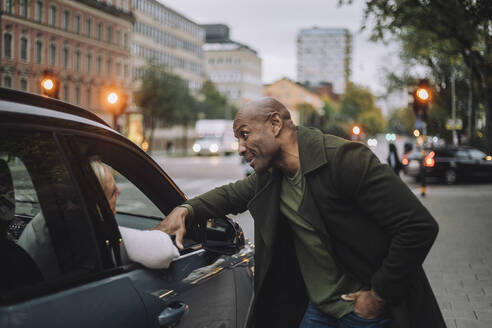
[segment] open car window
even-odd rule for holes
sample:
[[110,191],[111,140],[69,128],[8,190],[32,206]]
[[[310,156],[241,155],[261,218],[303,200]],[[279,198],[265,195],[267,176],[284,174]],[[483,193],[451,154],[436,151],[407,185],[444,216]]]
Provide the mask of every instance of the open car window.
[[[114,180],[120,192],[116,202],[116,211],[115,218],[118,225],[139,230],[149,230],[156,226],[170,211],[183,202],[183,198],[167,179],[146,159],[135,151],[115,142],[86,137],[77,139],[77,147],[84,159],[90,162],[94,160],[100,161],[111,168]],[[201,236],[198,227],[189,227],[184,243],[185,248],[196,249],[201,242]]]

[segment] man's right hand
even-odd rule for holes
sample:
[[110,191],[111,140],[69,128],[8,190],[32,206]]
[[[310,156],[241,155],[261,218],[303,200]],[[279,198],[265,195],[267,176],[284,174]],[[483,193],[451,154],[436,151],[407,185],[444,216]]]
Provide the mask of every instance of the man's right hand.
[[178,206],[179,207],[174,208],[168,216],[156,226],[151,230],[159,230],[164,232],[170,235],[176,235],[175,241],[176,245],[180,250],[185,250],[182,244],[183,238],[186,233],[185,222],[187,215],[188,217],[189,212],[187,208]]

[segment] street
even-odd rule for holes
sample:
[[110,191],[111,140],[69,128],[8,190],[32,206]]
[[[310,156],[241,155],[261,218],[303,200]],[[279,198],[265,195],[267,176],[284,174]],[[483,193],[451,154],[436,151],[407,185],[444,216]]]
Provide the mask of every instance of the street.
[[[440,231],[438,237],[425,262],[424,266],[449,328],[479,327],[488,328],[492,327],[492,229],[491,218],[492,184],[474,184],[449,186],[438,184],[429,184],[426,198],[420,198],[439,223]],[[155,156],[157,161],[187,195],[191,197],[216,187],[243,177],[244,173],[238,156],[222,157],[206,157],[168,158],[164,156]],[[247,238],[254,242],[253,221],[248,212],[232,217],[240,223]],[[402,176],[404,180],[415,194],[419,195],[421,186]],[[384,163],[386,145],[382,144],[374,151]]]

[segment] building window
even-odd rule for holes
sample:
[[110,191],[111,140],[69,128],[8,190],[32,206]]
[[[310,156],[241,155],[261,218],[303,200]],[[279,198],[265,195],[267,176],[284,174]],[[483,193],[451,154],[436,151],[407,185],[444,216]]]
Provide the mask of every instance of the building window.
[[20,87],[22,91],[28,91],[28,83],[27,79],[23,78],[21,78],[20,81]]
[[80,71],[80,56],[81,58],[80,52],[81,51],[77,50],[75,52],[75,57],[74,61],[75,71],[78,72]]
[[103,23],[101,22],[99,22],[97,28],[97,40],[101,40],[102,39]]
[[63,63],[63,68],[66,69],[68,68],[69,64],[69,50],[66,46],[63,50],[63,59],[62,57]]
[[80,103],[80,88],[81,87],[77,86],[75,88],[75,101],[76,105],[79,105]]
[[55,44],[50,44],[49,53],[49,55],[50,65],[55,66],[56,64],[56,54],[57,48]]
[[20,59],[26,61],[27,61],[28,57],[27,50],[28,52],[28,41],[26,37],[24,36],[22,36],[20,40]]
[[124,38],[123,43],[124,41],[123,45],[125,49],[128,49],[129,45],[129,38],[128,33],[124,33]]
[[120,77],[121,75],[121,63],[116,63],[116,73],[117,77]]
[[88,37],[91,37],[92,35],[92,20],[91,18],[87,18],[86,23],[86,32]]
[[57,9],[56,6],[52,5],[51,7],[50,5],[49,23],[51,26],[55,26],[56,24]]
[[35,44],[35,63],[37,64],[41,64],[42,62],[42,47],[43,45],[41,40],[37,40]]
[[63,87],[63,99],[65,102],[69,102],[69,88],[68,84],[65,84]]
[[22,17],[27,18],[27,7],[28,9],[27,2],[29,0],[20,0],[20,6],[19,15]]
[[76,15],[75,17],[74,26],[74,32],[78,34],[80,34],[81,30],[81,17],[80,15]]
[[8,58],[12,58],[12,35],[9,33],[5,33],[4,36],[4,57]]
[[5,0],[4,3],[4,8],[5,13],[9,13],[10,15],[12,12],[12,1],[14,0]]
[[38,0],[37,2],[36,0],[35,11],[35,21],[40,22],[42,21],[42,14],[43,6],[43,2]]
[[129,69],[128,64],[124,64],[124,76],[125,78],[128,77]]
[[97,73],[100,75],[102,72],[102,57],[100,56],[98,56],[97,61]]
[[91,54],[87,54],[87,73],[91,73],[92,56]]
[[62,26],[64,30],[68,30],[70,22],[70,14],[68,10],[65,10],[63,11]]
[[9,76],[4,76],[3,81],[3,86],[7,88],[11,88],[12,86],[12,78]]
[[116,32],[116,44],[119,46],[121,46],[121,32],[122,31],[118,30]]
[[108,26],[107,29],[107,41],[108,43],[112,43],[113,31],[113,30],[112,26]]
[[87,104],[87,108],[90,108],[91,106],[91,88],[89,87],[88,86],[86,96]]
[[112,63],[111,59],[107,59],[107,75],[110,76],[112,71]]

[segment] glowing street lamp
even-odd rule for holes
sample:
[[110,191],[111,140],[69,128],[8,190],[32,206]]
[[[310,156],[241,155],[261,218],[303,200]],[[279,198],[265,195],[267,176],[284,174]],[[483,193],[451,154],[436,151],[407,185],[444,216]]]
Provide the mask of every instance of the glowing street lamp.
[[107,100],[109,104],[113,105],[117,103],[118,99],[119,98],[117,93],[115,92],[110,92],[107,97]]
[[358,127],[357,125],[353,127],[352,131],[354,135],[359,136],[361,131],[359,125]]
[[41,91],[42,95],[53,98],[58,99],[59,81],[51,71],[47,70],[43,72],[43,76],[40,83],[41,87]]
[[122,115],[126,107],[126,97],[124,93],[119,88],[115,87],[108,87],[103,93],[103,102],[104,106],[109,113],[113,116],[113,127],[115,130],[119,130],[117,123],[118,118]]

